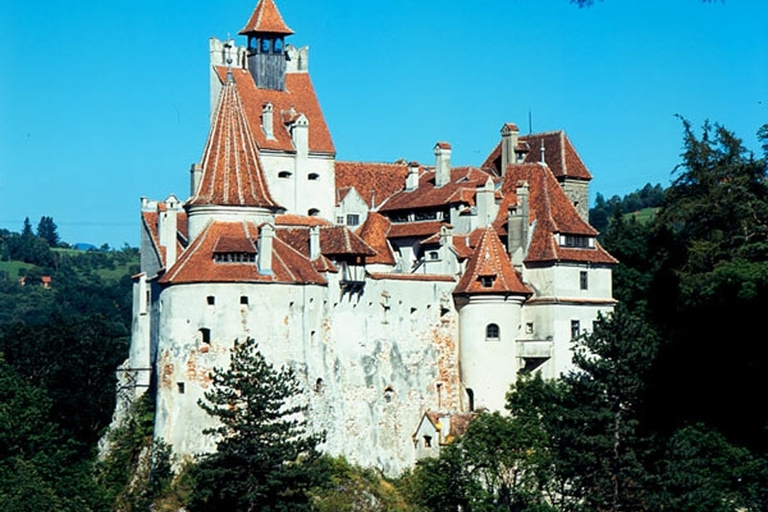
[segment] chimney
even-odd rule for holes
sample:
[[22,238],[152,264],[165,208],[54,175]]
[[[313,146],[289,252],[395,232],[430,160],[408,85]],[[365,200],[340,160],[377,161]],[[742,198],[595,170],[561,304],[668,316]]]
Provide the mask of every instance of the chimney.
[[450,183],[451,175],[451,167],[450,162],[452,150],[450,144],[443,142],[438,142],[434,148],[434,153],[436,158],[435,171],[435,187],[438,188]]
[[486,227],[490,225],[495,217],[495,188],[492,180],[489,176],[484,186],[478,187],[476,194],[476,206],[478,227]]
[[274,275],[272,268],[273,241],[275,229],[271,224],[265,223],[261,228],[259,233],[258,244],[257,267],[259,274],[264,275]]
[[176,260],[177,256],[177,216],[180,206],[179,200],[172,194],[164,201],[165,211],[160,211],[158,218],[158,234],[160,245],[166,248],[165,268],[168,269],[172,267]]
[[517,197],[517,205],[510,207],[508,215],[508,250],[513,266],[519,270],[522,267],[528,242],[529,216],[529,186],[527,182],[522,180],[517,183],[516,193]]
[[519,131],[517,125],[510,123],[506,123],[501,130],[501,167],[500,172],[501,176],[504,176],[509,165],[513,164],[517,161],[515,152],[517,148]]
[[191,166],[190,173],[190,190],[191,188],[190,196],[195,196],[201,181],[203,173],[203,169],[200,163],[196,163]]
[[405,191],[412,191],[418,189],[419,181],[419,174],[420,164],[417,162],[410,162],[408,165],[408,173],[406,178],[406,182]]
[[293,124],[291,130],[292,141],[298,156],[306,157],[308,154],[308,138],[309,122],[307,118],[304,114],[300,114]]
[[310,257],[310,261],[314,261],[316,259],[321,255],[320,236],[320,227],[316,225],[311,227],[310,228],[309,247]]
[[453,229],[443,225],[440,229],[440,245],[444,246],[453,247]]
[[275,140],[274,133],[274,108],[272,103],[267,103],[263,106],[262,115],[262,128],[265,134],[267,140]]

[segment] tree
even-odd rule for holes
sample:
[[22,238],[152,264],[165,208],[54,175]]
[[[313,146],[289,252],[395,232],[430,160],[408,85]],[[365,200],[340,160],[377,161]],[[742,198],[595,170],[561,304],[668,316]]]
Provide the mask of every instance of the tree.
[[42,216],[37,227],[37,236],[47,241],[50,247],[54,247],[58,246],[60,239],[57,231],[57,227],[53,220],[53,218],[48,216]]
[[33,236],[33,234],[31,224],[29,217],[25,217],[24,224],[23,222],[22,236]]
[[325,436],[309,433],[305,418],[306,406],[299,405],[301,390],[293,370],[285,367],[276,370],[259,351],[255,340],[249,339],[243,342],[235,342],[230,366],[227,370],[215,369],[212,375],[212,388],[198,404],[221,423],[219,427],[205,431],[206,435],[216,435],[219,439],[216,452],[202,458],[195,472],[196,485],[192,496],[191,511],[309,510],[310,506],[307,491],[322,480],[322,472],[314,464],[320,455],[316,448]]
[[643,414],[644,382],[655,356],[658,344],[657,336],[643,319],[632,314],[620,304],[610,317],[600,317],[594,325],[594,331],[578,339],[575,344],[573,360],[577,369],[563,378],[564,389],[562,412],[562,424],[558,425],[559,456],[561,472],[573,482],[571,492],[586,510],[638,510],[642,508],[648,475],[645,464],[645,457],[649,444],[642,432],[640,420]]
[[[724,433],[730,441],[761,451],[768,449],[768,438],[764,429],[768,421],[768,410],[760,407],[744,407],[732,398],[747,389],[758,395],[768,393],[768,338],[755,334],[760,328],[759,320],[768,306],[768,157],[756,158],[731,131],[716,124],[705,123],[698,134],[687,120],[682,120],[684,130],[682,159],[659,216],[651,246],[659,264],[649,291],[649,314],[665,338],[650,385],[651,399],[650,415],[657,429],[670,433],[687,423],[702,422]],[[739,356],[724,362],[722,342],[738,342]],[[768,143],[768,131],[762,130],[761,142]]]

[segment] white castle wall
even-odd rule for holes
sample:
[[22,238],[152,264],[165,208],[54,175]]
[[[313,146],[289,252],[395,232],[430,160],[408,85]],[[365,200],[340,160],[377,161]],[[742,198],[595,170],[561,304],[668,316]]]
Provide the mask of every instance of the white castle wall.
[[[413,464],[415,453],[411,438],[424,411],[437,406],[437,383],[441,383],[441,404],[448,409],[459,409],[456,314],[451,305],[452,282],[408,282],[392,280],[369,280],[362,295],[342,295],[335,281],[329,287],[245,284],[201,284],[172,286],[160,293],[158,322],[164,326],[158,337],[158,389],[156,435],[172,445],[178,454],[194,454],[213,450],[216,441],[200,433],[213,423],[196,404],[210,384],[210,370],[227,365],[234,340],[251,336],[257,339],[264,354],[277,365],[288,364],[296,370],[306,390],[313,426],[327,431],[326,451],[345,455],[351,462],[381,468],[392,475]],[[211,329],[211,345],[203,344],[200,328]],[[248,296],[249,305],[240,305],[240,296]],[[215,305],[207,305],[207,296],[215,296]]]

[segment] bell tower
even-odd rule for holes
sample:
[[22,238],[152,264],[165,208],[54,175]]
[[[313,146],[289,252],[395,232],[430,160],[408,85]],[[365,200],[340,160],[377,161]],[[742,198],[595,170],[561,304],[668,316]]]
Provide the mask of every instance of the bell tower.
[[294,33],[284,22],[273,0],[259,0],[257,5],[247,24],[238,34],[248,36],[247,57],[248,67],[256,86],[262,89],[285,90],[286,56],[284,38]]

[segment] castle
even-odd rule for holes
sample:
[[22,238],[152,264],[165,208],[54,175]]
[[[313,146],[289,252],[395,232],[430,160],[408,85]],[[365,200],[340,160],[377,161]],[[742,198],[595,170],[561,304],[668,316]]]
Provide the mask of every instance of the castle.
[[406,162],[382,163],[335,161],[335,146],[308,73],[308,50],[284,43],[292,33],[272,0],[261,0],[240,34],[248,39],[245,47],[211,38],[211,127],[201,160],[190,171],[190,197],[183,201],[172,195],[163,201],[141,200],[141,273],[135,276],[131,350],[122,373],[138,395],[149,388],[156,398],[155,436],[169,443],[177,455],[197,454],[215,449],[215,441],[201,432],[214,423],[196,403],[210,386],[210,370],[227,366],[234,340],[253,336],[270,362],[293,367],[304,384],[312,428],[328,432],[324,451],[344,455],[352,462],[397,473],[462,432],[473,410],[503,408],[507,391],[520,372],[538,371],[551,378],[571,368],[571,340],[591,327],[599,312],[612,311],[611,267],[617,262],[596,241],[597,232],[587,222],[589,172],[563,131],[521,135],[515,124],[504,124],[499,139],[479,167],[452,167],[449,143],[435,143],[433,163]]

